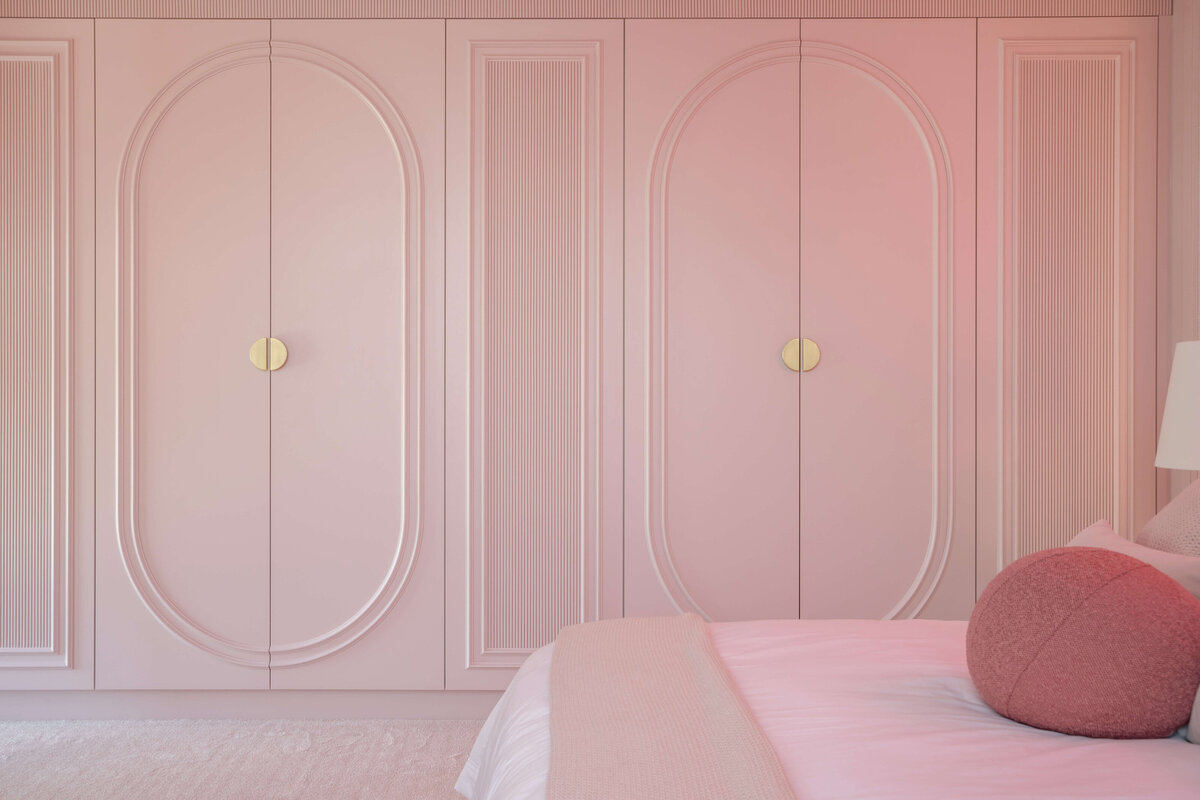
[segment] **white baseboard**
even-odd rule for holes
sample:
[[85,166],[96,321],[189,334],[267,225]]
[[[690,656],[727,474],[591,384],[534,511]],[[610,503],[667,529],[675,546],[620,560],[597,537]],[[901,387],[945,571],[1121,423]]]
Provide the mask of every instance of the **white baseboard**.
[[338,719],[394,718],[399,719],[484,719],[499,698],[501,692],[299,691],[0,691],[0,720],[103,719]]

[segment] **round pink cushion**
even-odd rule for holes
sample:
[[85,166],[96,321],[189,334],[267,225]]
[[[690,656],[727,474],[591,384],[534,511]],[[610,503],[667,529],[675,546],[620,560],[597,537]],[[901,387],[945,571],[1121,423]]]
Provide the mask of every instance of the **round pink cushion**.
[[1144,738],[1169,736],[1187,722],[1200,680],[1200,602],[1175,581],[1141,561],[1113,551],[1084,547],[1050,549],[1022,558],[1005,568],[985,589],[972,614],[967,631],[967,658],[970,675],[983,698],[998,714],[1040,728],[1095,737]]

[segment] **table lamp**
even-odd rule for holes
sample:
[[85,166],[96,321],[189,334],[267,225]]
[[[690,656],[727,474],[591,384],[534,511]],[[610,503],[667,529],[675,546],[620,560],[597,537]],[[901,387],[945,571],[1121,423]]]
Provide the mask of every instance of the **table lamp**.
[[1200,341],[1187,341],[1176,344],[1161,427],[1155,464],[1159,468],[1190,470],[1200,470]]
[[[1164,469],[1200,470],[1200,341],[1187,341],[1176,344],[1161,426],[1155,465]],[[1160,550],[1200,557],[1200,481],[1193,481],[1188,487],[1162,509],[1145,527],[1137,537],[1138,543]]]

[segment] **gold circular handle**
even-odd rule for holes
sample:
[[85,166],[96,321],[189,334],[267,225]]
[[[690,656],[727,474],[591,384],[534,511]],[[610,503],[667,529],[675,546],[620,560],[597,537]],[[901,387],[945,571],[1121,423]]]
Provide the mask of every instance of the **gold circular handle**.
[[275,338],[260,338],[252,344],[249,353],[249,358],[254,366],[263,371],[275,371],[281,368],[286,363],[288,355],[287,349],[283,342]]
[[784,345],[781,356],[783,362],[790,370],[798,372],[807,372],[813,370],[821,360],[821,352],[819,346],[813,341],[807,338],[801,339],[797,338],[789,341]]

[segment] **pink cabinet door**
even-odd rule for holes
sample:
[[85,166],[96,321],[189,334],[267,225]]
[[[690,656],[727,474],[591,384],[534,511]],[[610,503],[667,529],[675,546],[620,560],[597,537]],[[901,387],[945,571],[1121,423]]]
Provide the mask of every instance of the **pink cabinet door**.
[[93,688],[94,350],[93,30],[91,20],[0,19],[0,590],[0,689],[89,689]]
[[800,321],[803,335],[816,341],[822,352],[821,364],[800,378],[800,608],[801,616],[867,618],[924,616],[966,618],[974,601],[974,184],[974,22],[970,20],[806,20],[803,24],[801,95]]
[[[441,467],[442,31],[441,22],[276,22],[273,33],[264,22],[101,22],[99,172],[107,263],[102,266],[114,315],[102,319],[116,347],[101,354],[114,401],[101,410],[106,461],[118,465],[105,492],[99,573],[99,685],[104,688],[441,688],[443,681]],[[270,335],[284,342],[291,354],[278,372],[260,371],[247,357],[251,342]]]
[[270,75],[268,22],[97,20],[98,438],[97,515],[97,688],[267,688],[269,636],[269,376],[250,364],[249,347],[270,331]]
[[622,22],[598,21],[449,21],[447,33],[447,374],[446,379],[447,687],[458,689],[501,688],[530,651],[551,641],[564,625],[620,614],[621,550],[621,219]]
[[797,617],[799,590],[799,401],[801,376],[784,365],[780,354],[786,342],[800,336],[799,293],[800,260],[799,213],[800,98],[799,23],[795,20],[631,20],[626,23],[626,386],[625,610],[630,616],[695,611],[715,620]]
[[980,429],[979,590],[1006,564],[1030,552],[1066,544],[1076,532],[1100,518],[1107,518],[1119,533],[1133,537],[1155,511],[1156,379],[1156,280],[1158,29],[1155,17],[1057,20],[979,20],[979,423]]
[[[631,22],[627,26],[626,613],[700,612],[711,618],[965,616],[973,599],[974,436],[973,419],[974,24],[969,21]],[[795,373],[780,363],[781,347],[792,338],[811,338],[824,354],[814,370]]]
[[271,333],[288,347],[288,362],[270,376],[271,688],[439,689],[443,686],[442,391],[442,311],[443,23],[439,20],[274,21],[271,62]]

